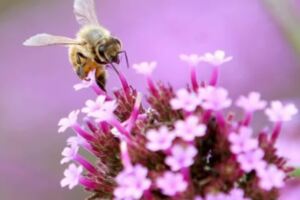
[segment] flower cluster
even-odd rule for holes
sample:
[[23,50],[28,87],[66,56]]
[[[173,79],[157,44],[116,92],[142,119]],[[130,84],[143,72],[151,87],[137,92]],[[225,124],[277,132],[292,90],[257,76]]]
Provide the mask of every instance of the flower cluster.
[[[157,65],[155,62],[136,64],[132,67],[136,72],[145,76],[149,93],[144,97],[129,84],[121,72],[118,75],[122,86],[111,94],[101,90],[96,83],[92,71],[88,80],[74,86],[75,90],[86,88],[92,88],[97,95],[96,100],[87,100],[84,107],[80,110],[72,111],[67,118],[59,120],[59,132],[64,132],[67,128],[72,128],[76,134],[67,140],[67,146],[62,152],[61,164],[71,163],[64,173],[65,177],[61,181],[61,187],[68,186],[70,190],[77,185],[81,185],[92,194],[88,199],[116,199],[120,200],[149,199],[239,200],[259,200],[263,199],[274,200],[279,198],[279,188],[283,187],[289,178],[289,172],[293,169],[286,165],[286,160],[276,154],[275,144],[281,131],[282,123],[288,121],[298,112],[296,107],[292,104],[284,104],[279,101],[272,101],[269,107],[267,102],[263,100],[258,92],[252,92],[247,96],[241,96],[235,101],[230,99],[228,91],[224,88],[218,86],[219,67],[233,58],[227,57],[223,51],[218,50],[214,53],[207,53],[201,56],[195,54],[189,55],[181,55],[180,59],[188,64],[191,69],[190,79],[191,83],[175,92],[172,87],[153,80],[152,74]],[[252,119],[255,111],[264,111],[274,127],[268,131],[264,130],[255,132],[251,125]],[[201,63],[207,63],[213,66],[212,75],[209,82],[198,82],[196,68]],[[227,110],[234,104],[243,109],[244,115],[240,120]],[[87,157],[80,155],[80,149],[86,152]],[[82,122],[79,122],[79,114],[83,115]]]

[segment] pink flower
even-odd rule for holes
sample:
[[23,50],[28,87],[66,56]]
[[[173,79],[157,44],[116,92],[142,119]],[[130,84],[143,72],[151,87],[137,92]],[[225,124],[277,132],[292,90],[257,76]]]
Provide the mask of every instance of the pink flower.
[[201,57],[201,60],[215,66],[219,66],[223,64],[232,60],[232,59],[231,55],[230,57],[225,57],[225,52],[221,50],[218,50],[213,53],[209,53],[203,54],[205,55]]
[[253,139],[251,138],[252,134],[252,129],[247,127],[241,127],[238,133],[233,132],[231,133],[230,134],[228,138],[231,144],[230,148],[232,152],[232,153],[237,154],[250,151],[256,149],[258,146],[258,141],[255,139]]
[[95,81],[95,70],[91,71],[90,71],[86,79],[87,80],[82,80],[81,83],[75,84],[73,87],[75,91],[76,91],[87,88],[91,87]]
[[191,66],[197,66],[201,61],[202,60],[201,57],[196,54],[192,54],[188,55],[184,54],[182,54],[179,56],[180,60],[181,60],[187,63]]
[[64,171],[64,175],[65,177],[61,180],[60,185],[61,183],[61,187],[65,187],[67,186],[70,188],[68,189],[73,189],[75,186],[79,184],[81,176],[83,169],[81,166],[77,167],[76,166],[75,164],[70,164],[68,168]]
[[244,196],[244,192],[243,190],[238,188],[233,188],[235,189],[232,189],[228,195],[228,200],[250,200],[249,198],[245,198]]
[[280,188],[284,186],[285,173],[279,169],[274,165],[269,165],[263,170],[259,170],[258,173],[259,179],[260,177],[259,185],[261,188],[268,191],[272,189],[273,187]]
[[76,111],[73,111],[69,114],[67,118],[63,118],[59,121],[58,125],[59,127],[58,131],[59,133],[63,132],[68,128],[72,126],[77,123],[78,114],[81,112],[78,110],[74,110]]
[[231,200],[233,199],[228,199],[228,196],[226,194],[222,193],[218,193],[216,194],[210,194],[206,195],[206,196],[205,200]]
[[190,93],[185,89],[179,89],[176,94],[176,98],[172,99],[170,103],[171,103],[172,108],[176,110],[181,109],[185,110],[186,111],[191,112],[195,110],[196,108],[201,102],[194,93]]
[[245,172],[249,172],[253,170],[259,170],[263,169],[266,165],[266,163],[263,159],[264,155],[264,153],[262,149],[258,148],[258,149],[246,152],[238,155],[237,157],[237,161],[239,162],[241,169],[245,171]]
[[206,131],[206,127],[204,124],[200,124],[199,121],[198,117],[194,116],[190,116],[184,121],[177,121],[175,124],[175,135],[179,137],[186,141],[192,141],[196,138],[194,137],[200,137],[205,135]]
[[118,185],[116,189],[114,191],[114,196],[118,199],[141,199],[145,190],[149,189],[149,188],[151,184],[151,180],[147,178],[148,170],[144,167],[140,165],[136,165],[134,166],[125,168],[116,178],[116,181]]
[[228,93],[226,89],[220,87],[220,88],[213,87],[211,86],[206,86],[208,87],[200,88],[198,92],[199,98],[203,100],[202,107],[207,110],[211,110],[218,111],[228,107],[231,105],[231,101],[228,97]]
[[247,96],[249,97],[242,96],[237,100],[236,104],[237,106],[242,108],[247,112],[253,112],[259,110],[265,109],[267,102],[260,99],[260,94],[256,92],[252,92]]
[[197,150],[194,146],[190,145],[186,147],[184,147],[181,145],[174,145],[171,150],[171,155],[168,156],[165,161],[167,165],[168,165],[171,167],[172,171],[177,171],[183,168],[185,168],[191,166],[194,162],[194,158],[197,154]]
[[86,102],[86,108],[85,106],[82,110],[82,112],[87,114],[87,116],[93,117],[95,118],[97,122],[105,121],[110,119],[113,118],[114,114],[113,113],[117,106],[116,102],[115,100],[111,101],[105,101],[106,97],[102,95],[101,95],[97,97],[96,101],[88,100]]
[[184,192],[187,188],[188,184],[187,183],[184,179],[182,175],[182,174],[170,172],[165,172],[163,176],[158,178],[157,177],[156,183],[157,187],[158,187],[161,189],[162,193],[168,196],[173,196],[178,193]]
[[167,127],[163,126],[164,127],[160,127],[159,130],[149,130],[146,134],[147,140],[148,138],[148,142],[146,145],[147,148],[152,151],[166,150],[167,149],[172,145],[172,141],[173,141],[175,137],[174,133],[169,131]]
[[271,107],[266,109],[265,112],[265,113],[269,118],[270,121],[275,122],[280,122],[287,121],[291,120],[292,116],[296,115],[299,112],[294,104],[288,104],[284,106],[281,101],[272,101],[271,103]]
[[139,64],[135,64],[131,67],[139,74],[140,74],[148,76],[152,74],[157,65],[157,63],[155,62],[143,62]]
[[67,144],[73,146],[73,145],[77,146],[81,146],[84,145],[89,144],[85,139],[80,136],[72,136],[67,139]]
[[73,145],[69,147],[65,147],[63,151],[62,152],[62,156],[64,157],[61,161],[60,163],[62,164],[67,163],[73,160],[76,156],[78,152],[79,148],[77,145]]

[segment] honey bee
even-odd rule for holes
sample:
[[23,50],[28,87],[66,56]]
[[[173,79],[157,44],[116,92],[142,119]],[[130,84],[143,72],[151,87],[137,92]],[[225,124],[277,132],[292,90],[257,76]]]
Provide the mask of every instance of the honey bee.
[[120,64],[120,54],[124,52],[128,67],[128,60],[126,52],[122,50],[122,45],[119,39],[111,35],[111,33],[105,28],[99,24],[95,9],[94,0],[74,0],[74,12],[77,22],[82,26],[75,39],[62,36],[51,35],[46,33],[38,34],[26,40],[23,44],[26,46],[37,46],[60,45],[65,45],[69,47],[69,60],[72,65],[74,70],[80,79],[87,79],[88,73],[95,69],[95,79],[100,88],[105,90],[106,78],[106,67],[108,64],[112,66],[115,71],[118,72],[113,63]]

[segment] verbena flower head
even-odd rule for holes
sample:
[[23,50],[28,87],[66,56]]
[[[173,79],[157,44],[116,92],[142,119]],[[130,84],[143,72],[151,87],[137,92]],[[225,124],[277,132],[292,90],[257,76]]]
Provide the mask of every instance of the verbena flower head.
[[183,168],[185,168],[191,166],[194,162],[194,157],[196,156],[197,152],[196,148],[194,146],[190,145],[189,145],[185,147],[181,145],[177,144],[173,146],[171,150],[171,155],[168,156],[165,161],[168,166],[173,170],[171,171],[177,171]]
[[222,88],[218,88],[210,86],[206,86],[208,87],[200,88],[198,93],[199,97],[199,98],[203,100],[202,107],[207,110],[214,110],[216,111],[224,109],[230,106],[232,102],[228,97],[228,92],[226,89]]
[[157,65],[157,63],[153,61],[154,62],[144,62],[137,64],[135,64],[131,67],[139,74],[141,74],[147,76],[151,75],[155,69]]
[[61,187],[66,187],[67,185],[69,189],[73,189],[75,186],[79,184],[80,176],[81,178],[81,173],[83,172],[83,168],[81,166],[77,167],[76,166],[75,164],[70,164],[68,168],[64,171],[64,175],[65,177],[61,180],[60,185],[61,183]]
[[157,187],[161,190],[163,194],[169,196],[173,196],[177,194],[178,193],[184,192],[187,188],[188,184],[187,183],[184,179],[182,175],[180,173],[166,172],[165,172],[162,177],[157,178],[156,183]]
[[150,91],[142,96],[126,79],[121,70],[118,76],[121,81],[121,87],[113,91],[101,92],[93,84],[92,88],[97,94],[96,100],[87,100],[82,110],[82,119],[78,117],[79,110],[71,112],[68,117],[60,120],[59,125],[59,133],[71,127],[77,135],[67,139],[67,147],[63,150],[61,163],[75,162],[79,167],[72,163],[65,172],[65,177],[61,182],[62,187],[68,186],[72,188],[79,184],[92,194],[88,199],[116,199],[120,200],[147,199],[159,200],[164,199],[239,200],[260,200],[266,197],[272,200],[279,199],[279,188],[283,187],[288,180],[291,169],[284,158],[277,155],[276,139],[281,130],[281,122],[290,120],[298,111],[292,104],[284,105],[276,100],[265,111],[270,120],[276,123],[273,129],[255,131],[250,122],[253,112],[265,109],[266,102],[260,99],[260,94],[253,92],[246,96],[242,96],[236,101],[236,105],[244,110],[243,116],[235,115],[231,108],[232,101],[228,96],[228,91],[224,88],[216,86],[219,73],[216,66],[211,80],[199,83],[194,66],[202,60],[218,66],[230,60],[223,52],[218,51],[214,54],[208,54],[200,59],[197,55],[182,55],[181,59],[191,66],[191,83],[182,85],[182,89],[176,90],[170,85],[153,81],[150,76],[157,63],[143,63],[134,66],[135,70],[140,74],[147,76],[146,86]]
[[243,96],[242,96],[236,101],[236,105],[244,109],[244,111],[249,112],[253,112],[259,110],[261,110],[265,108],[267,104],[266,101],[261,100],[260,98],[260,94],[256,92],[252,92],[247,96],[249,97]]
[[150,187],[151,183],[150,179],[147,178],[148,171],[147,169],[140,165],[136,165],[134,166],[125,168],[122,172],[121,171],[117,177],[116,176],[116,181],[118,185],[114,192],[114,195],[116,199],[137,199],[135,200],[141,199],[145,190],[146,190]]
[[225,56],[225,52],[221,50],[218,50],[213,53],[208,53],[204,54],[201,58],[201,60],[215,66],[219,66],[223,64],[232,60],[232,57],[231,56],[227,57]]
[[185,110],[186,111],[191,112],[195,110],[197,106],[201,103],[201,101],[197,96],[195,93],[191,93],[189,92],[185,89],[179,89],[176,94],[176,98],[173,98],[170,103],[171,103],[172,108],[176,110],[181,109]]
[[179,137],[186,141],[194,141],[195,138],[198,137],[204,136],[206,132],[206,127],[205,125],[200,123],[199,120],[199,118],[195,116],[189,116],[188,118],[184,120],[185,121],[180,120],[175,123],[175,129],[174,131],[177,137]]
[[80,111],[78,110],[74,110],[76,111],[73,111],[69,114],[67,118],[62,118],[59,122],[58,124],[59,128],[58,132],[60,133],[63,132],[67,129],[73,125],[77,122],[78,113],[79,115]]
[[287,121],[291,120],[292,117],[298,113],[298,110],[294,104],[290,104],[284,105],[279,101],[272,101],[271,103],[271,107],[266,109],[265,112],[267,116],[268,116],[270,121],[275,122],[280,122]]

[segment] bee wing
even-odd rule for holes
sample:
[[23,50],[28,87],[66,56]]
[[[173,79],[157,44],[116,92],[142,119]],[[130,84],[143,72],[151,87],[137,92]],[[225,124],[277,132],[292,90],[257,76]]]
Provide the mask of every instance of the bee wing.
[[77,40],[66,37],[61,36],[57,36],[44,33],[42,34],[38,34],[27,39],[23,44],[25,46],[39,46],[58,45],[76,45],[76,44],[80,45],[81,43],[78,41]]
[[74,3],[74,12],[76,19],[80,25],[94,24],[97,25],[99,24],[98,19],[96,13],[94,0],[75,0]]

